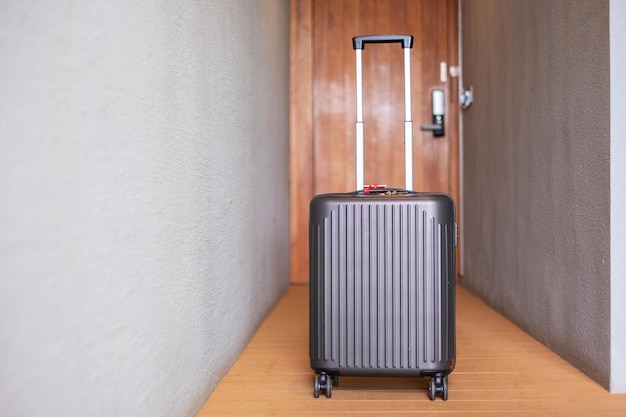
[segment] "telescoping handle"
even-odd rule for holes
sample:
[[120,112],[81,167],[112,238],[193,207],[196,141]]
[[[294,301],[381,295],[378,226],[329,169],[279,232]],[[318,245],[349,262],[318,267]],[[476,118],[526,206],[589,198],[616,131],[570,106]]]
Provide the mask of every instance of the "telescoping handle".
[[410,50],[413,45],[413,36],[407,35],[368,35],[366,36],[358,36],[353,38],[353,47],[356,53],[356,94],[357,98],[356,143],[356,190],[364,189],[364,140],[363,107],[362,52],[366,43],[401,43],[404,54],[405,98],[404,145],[405,143],[405,188],[411,191],[413,187],[412,146],[412,126],[411,105]]

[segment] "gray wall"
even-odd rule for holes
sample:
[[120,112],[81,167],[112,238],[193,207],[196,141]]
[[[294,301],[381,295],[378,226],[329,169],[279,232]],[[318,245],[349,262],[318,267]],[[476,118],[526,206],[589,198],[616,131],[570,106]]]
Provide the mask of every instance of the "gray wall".
[[462,7],[464,86],[474,86],[475,102],[463,115],[464,130],[463,159],[463,243],[464,247],[463,284],[524,329],[607,388],[610,376],[610,195],[609,177],[610,127],[609,78],[609,1],[463,0]]
[[44,1],[26,2],[15,0],[3,2],[0,22],[0,416],[194,416],[288,284],[288,4],[287,0],[241,1]]
[[626,78],[623,74],[626,67],[626,2],[619,0],[610,0],[610,51],[611,61],[610,65],[611,79],[611,186],[611,253],[616,255],[611,258],[611,392],[617,392],[626,393],[626,319],[626,302],[626,278],[626,231],[626,165],[626,142],[624,138],[626,130]]

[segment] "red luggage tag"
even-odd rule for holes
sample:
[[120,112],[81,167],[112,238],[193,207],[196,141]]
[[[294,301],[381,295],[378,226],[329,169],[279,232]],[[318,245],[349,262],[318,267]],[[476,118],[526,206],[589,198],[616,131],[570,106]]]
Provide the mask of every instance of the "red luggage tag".
[[364,192],[364,194],[371,194],[372,189],[373,190],[384,189],[386,188],[386,185],[372,184],[374,185],[366,185],[363,190]]

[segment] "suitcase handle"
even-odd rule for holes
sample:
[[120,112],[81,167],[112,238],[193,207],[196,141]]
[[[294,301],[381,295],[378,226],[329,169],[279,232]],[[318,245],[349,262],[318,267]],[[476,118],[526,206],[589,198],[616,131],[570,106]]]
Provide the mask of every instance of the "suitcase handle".
[[415,195],[419,194],[414,191],[404,189],[396,188],[382,188],[384,187],[376,188],[370,188],[366,187],[366,188],[349,193],[355,195]]
[[364,36],[358,36],[353,38],[353,48],[355,49],[356,61],[356,190],[360,189],[364,187],[364,141],[363,100],[362,59],[362,55],[365,43],[393,43],[398,42],[402,43],[404,59],[404,74],[405,78],[404,89],[405,107],[404,130],[405,165],[405,189],[409,190],[413,189],[413,162],[412,139],[411,92],[411,76],[410,53],[413,43],[413,36],[409,35],[366,35]]
[[413,48],[413,36],[409,35],[366,35],[364,36],[358,36],[353,38],[353,49],[364,49],[366,43],[402,43],[402,48]]

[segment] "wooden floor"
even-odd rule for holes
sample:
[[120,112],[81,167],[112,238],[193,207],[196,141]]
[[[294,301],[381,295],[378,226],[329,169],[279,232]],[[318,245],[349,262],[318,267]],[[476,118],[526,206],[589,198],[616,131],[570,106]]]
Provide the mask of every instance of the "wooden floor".
[[626,395],[612,395],[534,339],[527,335],[462,288],[457,289],[457,366],[449,378],[449,400],[444,402],[439,396],[433,403],[427,398],[427,379],[371,378],[341,378],[330,399],[322,395],[317,400],[312,396],[314,374],[309,366],[308,349],[308,286],[291,286],[241,356],[221,382],[197,416],[279,416],[338,415],[369,416],[426,415],[446,417],[463,416],[626,416]]

